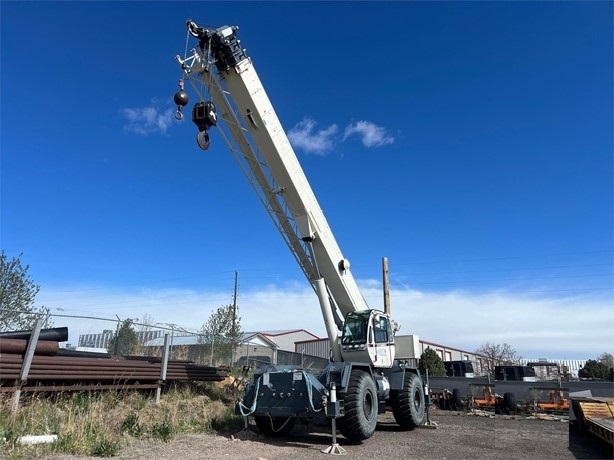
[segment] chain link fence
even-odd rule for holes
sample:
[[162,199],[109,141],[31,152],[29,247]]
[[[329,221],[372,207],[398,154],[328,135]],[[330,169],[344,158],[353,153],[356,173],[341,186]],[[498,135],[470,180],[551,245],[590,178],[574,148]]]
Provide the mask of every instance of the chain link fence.
[[[116,319],[108,318],[58,313],[43,313],[33,316],[32,326],[37,318],[44,318],[43,329],[68,328],[68,341],[60,343],[60,347],[69,350],[86,352],[137,356],[148,356],[162,358],[165,336],[169,344],[169,359],[194,362],[195,364],[216,367],[247,368],[254,369],[265,364],[288,365],[297,366],[313,370],[323,369],[328,364],[328,359],[280,349],[272,344],[263,344],[257,341],[244,340],[235,345],[222,338],[214,338],[174,323],[164,323],[144,324],[137,318],[116,316]],[[126,333],[126,323],[130,331]]]

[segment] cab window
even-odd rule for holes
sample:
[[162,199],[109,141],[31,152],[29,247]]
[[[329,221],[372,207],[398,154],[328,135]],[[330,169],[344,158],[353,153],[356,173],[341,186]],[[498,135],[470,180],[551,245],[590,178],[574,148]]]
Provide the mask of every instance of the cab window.
[[378,343],[388,343],[389,331],[390,330],[388,318],[382,316],[378,317],[380,318],[375,318],[374,322],[375,342]]

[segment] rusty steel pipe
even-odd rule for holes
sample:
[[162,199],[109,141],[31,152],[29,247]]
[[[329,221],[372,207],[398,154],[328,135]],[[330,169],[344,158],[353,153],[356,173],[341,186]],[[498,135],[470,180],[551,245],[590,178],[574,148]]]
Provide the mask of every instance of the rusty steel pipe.
[[[59,342],[63,342],[68,340],[68,327],[58,327],[56,328],[41,329],[39,337],[39,340],[52,341]],[[0,338],[7,338],[22,339],[27,340],[30,338],[32,331],[30,330],[25,330],[21,331],[1,332],[0,334]]]
[[[0,353],[15,354],[22,354],[26,351],[28,340],[22,339],[0,337]],[[59,349],[59,344],[57,341],[39,340],[36,344],[35,353],[38,354],[53,355],[57,353]]]

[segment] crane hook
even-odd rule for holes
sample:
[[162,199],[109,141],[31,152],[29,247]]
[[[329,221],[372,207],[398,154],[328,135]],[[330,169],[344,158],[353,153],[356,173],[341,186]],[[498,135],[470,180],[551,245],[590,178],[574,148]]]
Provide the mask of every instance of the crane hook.
[[178,83],[180,90],[174,94],[174,103],[176,104],[177,108],[175,115],[175,119],[182,120],[183,118],[182,108],[188,104],[189,98],[187,94],[184,90],[184,84],[183,79],[180,79]]

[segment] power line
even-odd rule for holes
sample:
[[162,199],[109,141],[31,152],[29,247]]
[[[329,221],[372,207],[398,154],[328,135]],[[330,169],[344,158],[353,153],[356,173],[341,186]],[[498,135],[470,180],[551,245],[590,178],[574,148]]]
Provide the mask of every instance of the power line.
[[417,281],[415,285],[432,284],[466,283],[490,282],[509,281],[524,281],[528,282],[533,281],[548,279],[564,279],[569,278],[592,277],[610,276],[614,276],[614,273],[607,273],[603,274],[581,274],[553,276],[538,277],[524,278],[507,278],[485,279],[459,280],[445,281],[439,281],[427,282]]
[[587,267],[610,266],[613,264],[609,264],[594,264],[572,265],[549,266],[539,267],[524,267],[502,268],[492,269],[470,270],[439,272],[402,273],[395,273],[395,276],[418,276],[431,275],[454,274],[474,273],[491,272],[513,271],[522,270],[530,271],[541,270],[547,270],[567,268],[583,268]]
[[[513,294],[536,293],[574,292],[585,291],[614,291],[614,287],[596,287],[594,288],[581,288],[559,289],[548,289],[526,290],[500,290],[492,289],[487,291],[485,290],[472,290],[464,289],[471,294]],[[397,297],[410,297],[416,295],[424,295],[424,292],[420,292],[416,294],[409,292],[405,293],[397,293]],[[435,292],[430,294],[448,294],[451,292]]]
[[458,263],[464,263],[480,261],[512,260],[533,258],[546,257],[571,256],[576,255],[601,254],[613,254],[614,250],[609,250],[587,251],[572,252],[552,253],[545,254],[523,255],[516,256],[496,257],[482,258],[468,259],[450,260],[408,262],[398,266],[411,265],[433,264]]

